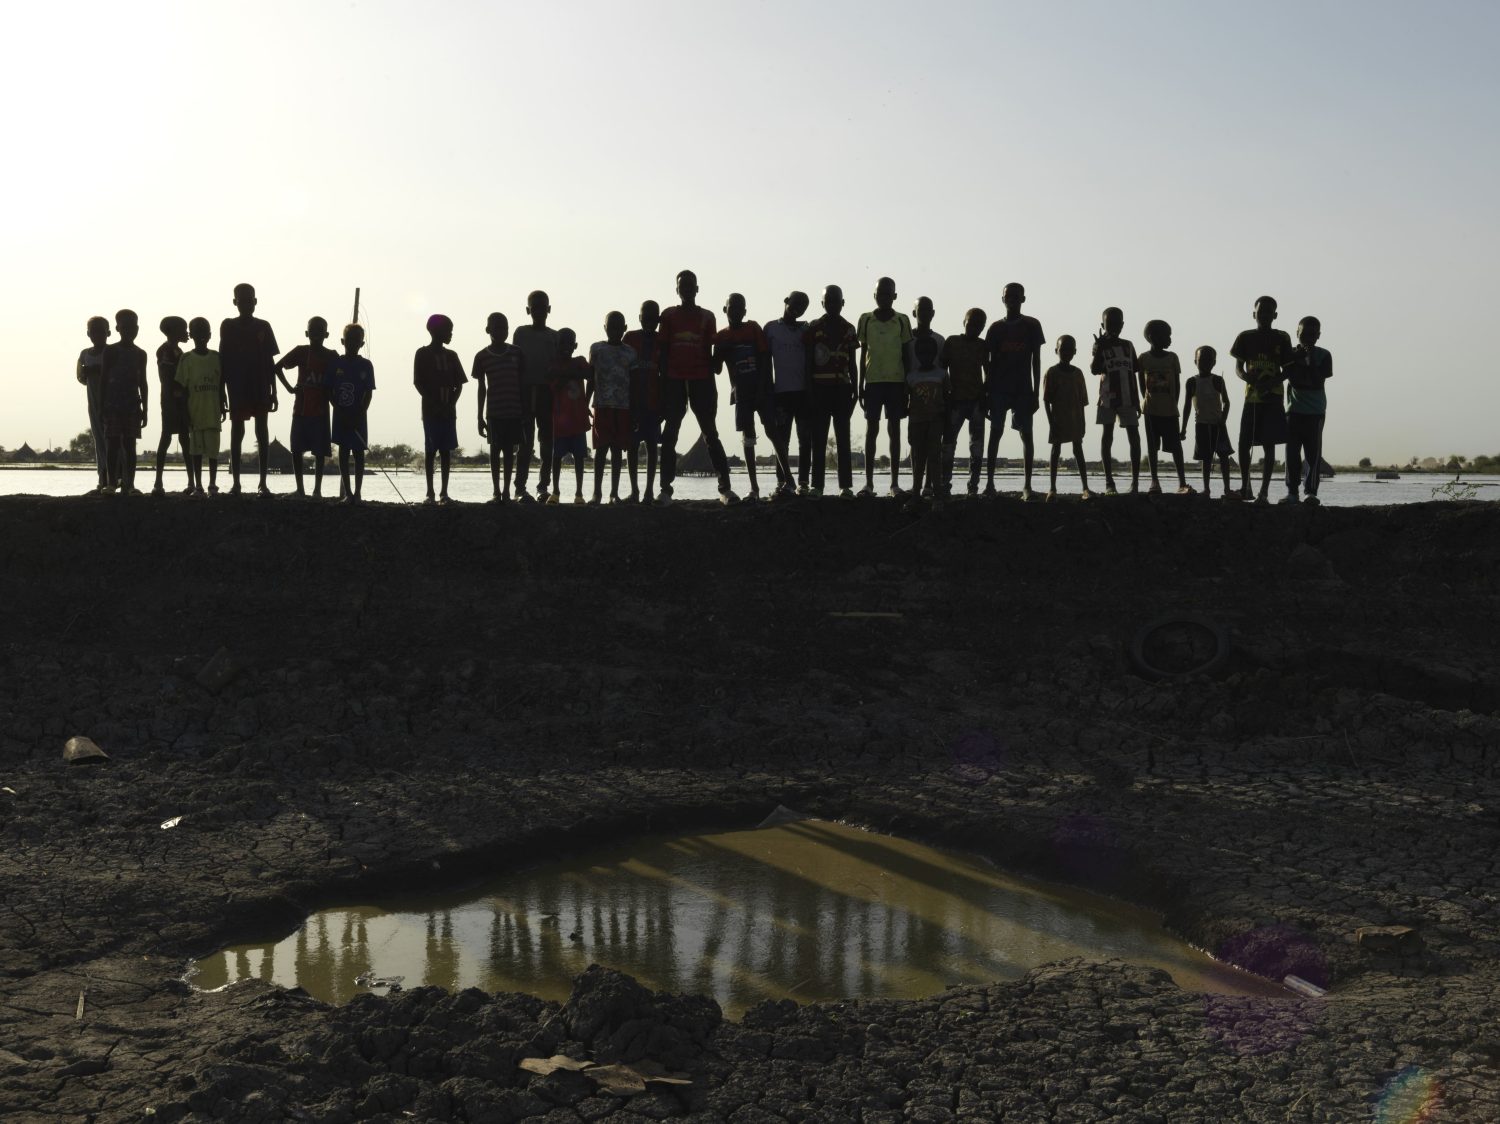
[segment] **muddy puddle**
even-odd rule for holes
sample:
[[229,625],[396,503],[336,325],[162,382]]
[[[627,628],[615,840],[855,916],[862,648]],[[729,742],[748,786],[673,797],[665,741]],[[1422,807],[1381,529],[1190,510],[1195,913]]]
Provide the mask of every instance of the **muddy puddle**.
[[377,980],[523,993],[564,1000],[575,976],[593,962],[626,971],[654,990],[713,994],[732,1018],[763,999],[792,998],[800,1002],[839,998],[928,996],[949,986],[1012,979],[1043,963],[1070,957],[1119,958],[1164,969],[1185,989],[1226,994],[1287,995],[1278,985],[1224,966],[1168,934],[1151,913],[1078,890],[1008,877],[979,860],[833,822],[808,820],[754,830],[629,840],[535,868],[509,873],[467,890],[323,910],[281,942],[235,946],[198,961],[192,983],[207,990],[250,977],[304,990],[332,1004],[345,1002]]

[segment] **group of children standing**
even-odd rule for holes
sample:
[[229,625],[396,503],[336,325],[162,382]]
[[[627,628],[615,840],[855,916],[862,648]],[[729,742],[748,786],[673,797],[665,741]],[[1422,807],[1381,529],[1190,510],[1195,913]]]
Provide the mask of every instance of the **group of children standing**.
[[[829,431],[833,432],[839,494],[853,497],[851,422],[857,404],[865,416],[863,495],[874,495],[875,452],[884,420],[890,456],[890,493],[917,509],[926,495],[936,507],[951,493],[958,437],[969,429],[968,493],[992,495],[1000,439],[1007,421],[1023,442],[1026,499],[1032,498],[1033,418],[1040,408],[1049,424],[1051,500],[1064,448],[1074,456],[1086,499],[1090,495],[1083,449],[1088,391],[1072,335],[1057,338],[1057,364],[1042,372],[1043,328],[1023,311],[1025,288],[1013,282],[1002,292],[1006,315],[990,324],[980,308],[966,312],[962,333],[945,338],[933,331],[934,305],[923,296],[909,317],[895,310],[896,283],[879,279],[872,309],[850,324],[838,285],[823,290],[823,315],[806,323],[807,294],[791,292],[780,317],[763,327],[748,317],[744,296],[732,293],[725,304],[726,327],[697,303],[698,279],[688,270],[677,277],[678,304],[665,310],[646,300],[632,332],[618,310],[605,317],[604,336],[581,357],[575,332],[550,328],[548,295],[538,290],[527,297],[528,322],[511,334],[505,314],[491,313],[485,326],[489,341],[467,368],[450,349],[454,324],[440,314],[426,322],[430,341],[414,357],[414,384],[421,397],[428,503],[447,503],[451,453],[458,447],[457,404],[470,377],[477,384],[477,432],[488,442],[494,499],[535,502],[527,487],[533,455],[540,452],[536,499],[558,504],[563,460],[573,458],[575,503],[582,503],[589,438],[594,448],[593,503],[601,503],[605,464],[611,465],[610,502],[620,502],[621,465],[628,468],[629,501],[671,503],[679,428],[690,408],[699,424],[724,503],[736,502],[717,425],[717,373],[727,371],[753,500],[760,496],[755,454],[760,423],[774,448],[775,500],[824,492]],[[1287,445],[1287,503],[1300,503],[1305,459],[1307,503],[1317,503],[1322,428],[1331,363],[1314,316],[1299,322],[1297,346],[1275,326],[1276,301],[1262,296],[1254,306],[1256,327],[1241,333],[1230,350],[1247,391],[1239,428],[1240,489],[1230,488],[1229,397],[1212,346],[1199,347],[1185,388],[1166,321],[1148,321],[1144,354],[1122,336],[1124,317],[1118,308],[1105,309],[1091,356],[1106,494],[1116,494],[1111,454],[1115,427],[1124,428],[1130,448],[1131,492],[1139,491],[1140,421],[1144,418],[1151,492],[1160,492],[1159,455],[1171,453],[1180,494],[1189,494],[1182,448],[1191,422],[1206,493],[1217,458],[1227,498],[1251,500],[1250,463],[1255,446],[1265,453],[1258,502],[1267,503],[1276,445]],[[238,316],[223,321],[216,353],[208,320],[167,317],[156,356],[162,424],[154,491],[160,494],[165,456],[175,436],[183,446],[192,494],[216,492],[221,421],[231,419],[231,493],[238,493],[245,422],[255,422],[261,493],[266,494],[267,416],[278,409],[277,381],[295,399],[290,440],[299,492],[304,494],[303,455],[315,459],[313,495],[320,496],[325,458],[340,447],[340,501],[359,502],[368,439],[366,417],[376,382],[358,323],[343,329],[341,353],[327,348],[328,324],[317,316],[308,322],[307,341],[281,356],[270,325],[257,318],[253,286],[233,290]],[[149,392],[136,315],[125,309],[116,316],[117,343],[107,344],[109,322],[95,316],[76,372],[87,389],[102,491],[134,492],[135,444],[147,423]],[[902,420],[908,422],[912,475],[910,494],[900,487]],[[638,477],[641,446],[647,451],[644,498]],[[794,472],[790,452],[794,434],[799,448]]]

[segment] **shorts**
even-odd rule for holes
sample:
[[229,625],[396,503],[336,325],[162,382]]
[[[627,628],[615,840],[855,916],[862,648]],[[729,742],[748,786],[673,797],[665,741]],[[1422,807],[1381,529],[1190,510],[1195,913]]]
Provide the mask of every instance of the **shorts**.
[[988,412],[989,418],[997,433],[1003,429],[1008,413],[1012,431],[1022,435],[1030,435],[1037,402],[1029,388],[1022,390],[994,386],[989,395]]
[[883,412],[890,421],[900,421],[906,417],[908,397],[907,387],[904,380],[899,382],[867,382],[865,387],[864,402],[864,417],[872,424],[879,424]]
[[524,420],[519,417],[491,417],[486,419],[487,437],[488,442],[492,447],[507,448],[519,447],[524,437]]
[[368,448],[367,424],[367,415],[365,411],[342,410],[334,408],[331,429],[331,440],[343,449],[364,450]]
[[436,452],[450,452],[458,447],[456,427],[456,418],[423,418],[425,450],[428,454]]
[[1102,397],[1096,407],[1096,424],[1103,426],[1112,426],[1117,424],[1128,429],[1134,429],[1139,425],[1140,413],[1137,404],[1132,400],[1117,405]]
[[596,407],[592,430],[593,446],[596,450],[609,450],[626,451],[629,446],[632,429],[630,412],[627,408],[611,407]]
[[1156,451],[1162,449],[1175,454],[1180,453],[1182,448],[1177,416],[1168,416],[1149,414],[1144,416],[1146,438],[1148,451]]
[[113,411],[105,414],[105,432],[106,440],[125,440],[134,441],[139,439],[142,427],[139,411],[133,409],[128,412],[124,411]]
[[1284,405],[1281,401],[1256,402],[1246,402],[1242,408],[1239,439],[1241,446],[1271,446],[1285,443],[1287,439],[1287,423]]
[[331,434],[328,416],[324,415],[294,416],[292,420],[290,439],[290,450],[294,457],[307,452],[316,457],[327,457],[331,455]]
[[550,434],[553,403],[553,390],[550,384],[544,383],[523,388],[523,410],[527,419],[534,420],[546,433]]
[[216,428],[190,429],[188,433],[188,451],[190,455],[201,456],[216,459],[220,450],[220,431],[217,427]]
[[574,456],[576,463],[581,463],[588,458],[587,442],[584,433],[565,436],[554,435],[552,439],[552,452],[555,464],[560,462],[564,456]]
[[185,442],[190,427],[185,396],[163,389],[159,397],[159,415],[161,419],[163,431],[172,434]]
[[631,441],[633,447],[637,447],[643,442],[652,446],[660,446],[662,439],[662,428],[660,416],[656,411],[632,409],[630,413],[631,421]]
[[1222,423],[1200,423],[1195,423],[1194,431],[1195,437],[1192,458],[1197,461],[1210,461],[1217,457],[1228,457],[1232,451],[1228,440],[1227,427]]
[[760,419],[762,426],[769,430],[772,424],[772,391],[757,373],[734,382],[732,398],[735,409],[735,427],[737,431],[754,436],[756,417]]
[[270,387],[268,383],[260,386],[249,386],[238,380],[226,380],[226,386],[229,402],[231,420],[240,422],[263,418],[270,412]]

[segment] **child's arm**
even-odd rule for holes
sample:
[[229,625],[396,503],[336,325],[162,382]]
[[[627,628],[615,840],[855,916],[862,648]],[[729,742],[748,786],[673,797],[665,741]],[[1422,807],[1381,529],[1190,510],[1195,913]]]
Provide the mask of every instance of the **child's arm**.
[[279,380],[288,393],[295,396],[296,390],[286,377],[284,372],[290,366],[295,364],[299,360],[298,352],[301,348],[294,348],[283,356],[275,363],[274,370],[275,378]]
[[1227,388],[1222,377],[1215,375],[1216,387],[1219,393],[1221,405],[1221,411],[1226,419],[1228,418],[1230,409],[1230,400],[1227,392]]
[[478,434],[483,438],[488,438],[487,425],[485,415],[485,406],[487,395],[487,378],[480,364],[479,358],[477,355],[472,368],[472,377],[476,385],[477,413]]
[[1042,396],[1042,374],[1041,347],[1038,345],[1032,348],[1031,365],[1033,392],[1033,409]]
[[140,415],[143,428],[148,424],[149,388],[143,353],[143,361],[138,365],[137,374],[137,386],[140,402]]
[[221,362],[216,361],[220,407],[220,418],[221,424],[227,417],[229,412],[227,398],[227,385],[223,373]]
[[1196,383],[1198,376],[1194,376],[1187,379],[1180,432],[1180,438],[1185,439],[1194,402]]

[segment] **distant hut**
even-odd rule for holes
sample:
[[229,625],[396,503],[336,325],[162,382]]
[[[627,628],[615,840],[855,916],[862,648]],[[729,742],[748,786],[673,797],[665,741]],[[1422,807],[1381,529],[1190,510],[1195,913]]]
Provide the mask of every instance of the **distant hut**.
[[284,473],[290,473],[294,471],[294,461],[289,449],[281,443],[279,439],[273,439],[267,451],[267,468],[269,472]]
[[41,459],[38,453],[29,446],[29,442],[24,444],[12,454],[11,459],[14,463],[37,463]]
[[704,439],[701,433],[697,440],[687,453],[677,459],[676,475],[697,475],[701,476],[714,475],[715,470]]

